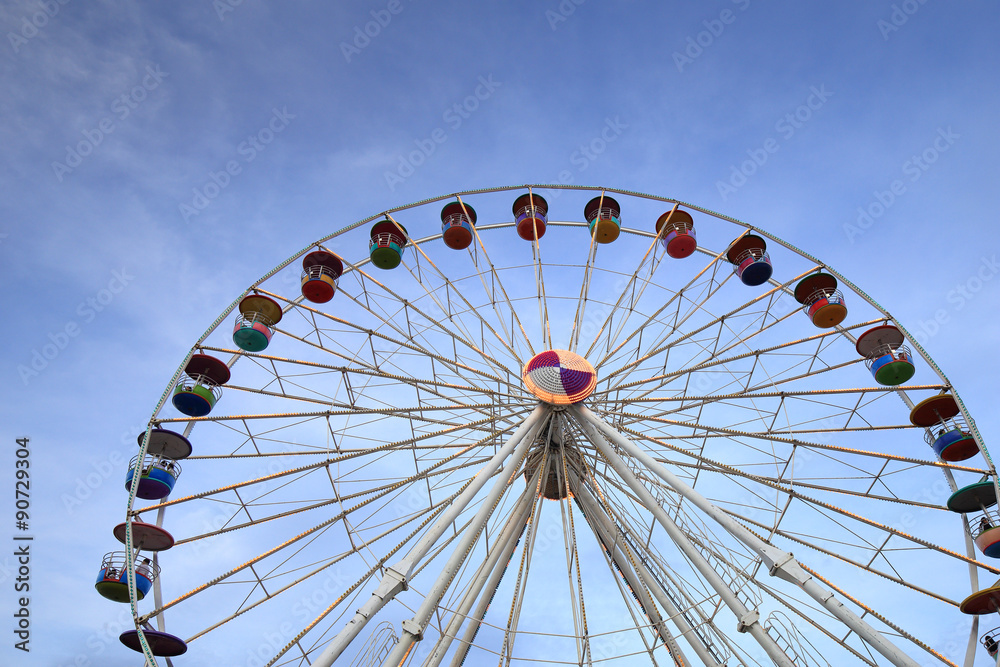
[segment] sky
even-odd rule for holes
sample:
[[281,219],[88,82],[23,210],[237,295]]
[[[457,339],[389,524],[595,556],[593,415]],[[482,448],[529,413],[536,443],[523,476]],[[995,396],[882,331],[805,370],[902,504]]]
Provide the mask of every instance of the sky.
[[[929,0],[817,3],[714,0],[706,3],[580,0],[466,3],[424,0],[268,3],[259,0],[165,3],[8,0],[0,4],[0,118],[0,284],[3,288],[5,399],[0,407],[3,555],[13,550],[16,438],[30,437],[31,653],[19,652],[6,629],[0,650],[4,665],[137,664],[114,638],[122,613],[92,590],[101,555],[117,546],[109,530],[124,517],[126,499],[121,482],[136,439],[191,345],[248,285],[317,238],[391,207],[466,189],[533,183],[597,185],[678,198],[758,226],[817,257],[863,289],[911,333],[954,384],[989,446],[1000,434],[995,406],[1000,298],[997,173],[1000,47],[996,41],[1000,11],[994,3]],[[0,557],[0,610],[10,620],[17,604],[11,556]]]

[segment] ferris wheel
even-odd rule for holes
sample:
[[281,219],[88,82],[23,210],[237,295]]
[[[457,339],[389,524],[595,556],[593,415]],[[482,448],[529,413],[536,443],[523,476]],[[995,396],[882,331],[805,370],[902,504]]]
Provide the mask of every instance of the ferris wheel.
[[536,185],[459,192],[378,213],[308,245],[249,286],[195,343],[157,405],[125,478],[128,517],[113,532],[125,548],[105,556],[96,584],[102,596],[131,605],[137,626],[121,638],[151,665],[564,665],[917,665],[994,664],[997,644],[978,618],[1000,606],[1000,536],[995,469],[980,434],[951,383],[898,322],[837,271],[761,229],[675,199],[606,188]]

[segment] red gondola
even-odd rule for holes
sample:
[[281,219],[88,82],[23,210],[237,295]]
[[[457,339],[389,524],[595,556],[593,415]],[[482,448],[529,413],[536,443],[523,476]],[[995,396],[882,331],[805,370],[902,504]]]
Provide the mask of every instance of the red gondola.
[[334,296],[339,278],[343,272],[343,262],[337,255],[324,250],[318,250],[309,253],[303,258],[301,280],[301,292],[306,299],[314,303],[325,303],[330,301]]
[[441,212],[443,242],[450,248],[460,250],[468,248],[474,237],[473,227],[477,219],[477,214],[473,207],[458,201],[445,205]]
[[512,205],[512,209],[515,219],[516,230],[521,239],[530,241],[543,238],[546,230],[547,216],[547,201],[539,195],[532,193],[527,193],[518,197]]
[[693,254],[697,247],[696,232],[691,214],[678,208],[676,208],[661,215],[656,222],[656,231],[668,255],[673,258],[680,259],[685,258]]

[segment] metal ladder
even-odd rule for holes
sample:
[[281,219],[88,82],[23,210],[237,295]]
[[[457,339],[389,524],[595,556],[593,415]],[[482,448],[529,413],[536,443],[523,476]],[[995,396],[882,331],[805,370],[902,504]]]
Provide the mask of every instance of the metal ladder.
[[773,637],[779,646],[793,661],[797,667],[831,667],[830,663],[823,658],[821,652],[799,632],[785,614],[774,610],[768,617],[763,626],[768,633]]
[[388,655],[391,649],[398,640],[397,636],[391,623],[383,620],[375,629],[349,667],[379,667]]
[[[633,538],[631,530],[626,530],[613,515],[611,519],[616,531],[615,540],[630,549],[634,558],[641,562],[650,575],[673,603],[704,647],[715,659],[718,664],[725,664],[731,656],[726,646],[722,644],[725,655],[719,654],[719,644],[706,630],[705,620],[693,614],[689,603],[690,595],[681,591],[681,585],[665,572],[657,560],[645,557],[645,548],[640,548]],[[661,497],[657,495],[657,501],[662,503]],[[621,572],[620,568],[616,562],[615,567]],[[631,464],[630,459],[624,458]]]
[[748,577],[732,564],[718,556],[714,549],[709,547],[714,542],[701,528],[694,526],[684,518],[679,504],[668,503],[661,485],[655,480],[651,480],[640,467],[633,458],[616,446],[615,450],[637,478],[644,482],[658,504],[667,512],[669,507],[675,508],[670,513],[673,520],[720,575],[728,586],[749,609],[757,609],[763,600],[749,595]]

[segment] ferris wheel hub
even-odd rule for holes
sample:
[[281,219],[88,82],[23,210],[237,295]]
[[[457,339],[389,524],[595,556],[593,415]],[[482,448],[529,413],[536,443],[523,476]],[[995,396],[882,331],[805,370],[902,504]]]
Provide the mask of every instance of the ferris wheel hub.
[[526,388],[534,395],[544,402],[555,405],[567,405],[581,402],[593,392],[597,381],[595,369],[586,359],[576,353],[565,350],[554,349],[542,352],[532,357],[524,367],[522,375]]

